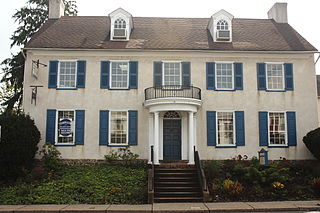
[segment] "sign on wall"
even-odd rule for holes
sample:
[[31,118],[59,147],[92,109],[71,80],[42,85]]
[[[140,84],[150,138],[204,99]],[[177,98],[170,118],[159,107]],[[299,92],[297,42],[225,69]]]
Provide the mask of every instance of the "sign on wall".
[[63,118],[59,120],[59,137],[70,137],[72,136],[72,132],[71,127],[72,120],[68,118]]

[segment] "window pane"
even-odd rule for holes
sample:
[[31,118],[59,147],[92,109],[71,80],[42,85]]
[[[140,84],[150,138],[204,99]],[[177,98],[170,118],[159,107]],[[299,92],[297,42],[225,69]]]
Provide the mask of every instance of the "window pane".
[[59,79],[60,77],[59,83],[59,87],[75,87],[76,69],[76,62],[74,61],[60,61],[59,66]]
[[111,128],[110,127],[111,133],[111,144],[126,144],[127,142],[127,112],[125,111],[112,111],[111,114],[111,118],[110,122]]
[[164,63],[164,85],[167,86],[177,85],[181,85],[181,80],[180,82],[181,76],[180,67],[180,63],[173,63],[169,62],[171,63]]
[[111,62],[111,87],[114,88],[127,88],[128,86],[128,62]]
[[273,145],[285,145],[286,128],[285,125],[285,117],[284,113],[269,113],[269,130],[270,144]]
[[58,111],[57,133],[58,138],[57,143],[74,143],[74,111]]
[[233,128],[234,130],[233,123],[233,112],[218,112],[217,115],[218,136],[218,144],[221,145],[227,145],[234,144],[234,133]]
[[283,83],[284,79],[284,75],[283,68],[282,64],[267,64],[267,73],[268,89],[281,90],[285,89],[284,88],[284,84]]
[[217,63],[216,66],[216,77],[217,81],[216,83],[217,89],[233,89],[233,76],[232,63]]

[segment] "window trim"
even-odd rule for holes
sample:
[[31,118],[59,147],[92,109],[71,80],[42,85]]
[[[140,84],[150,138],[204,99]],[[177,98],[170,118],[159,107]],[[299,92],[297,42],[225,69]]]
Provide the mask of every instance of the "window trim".
[[[57,146],[68,146],[72,145],[71,146],[75,145],[75,137],[76,131],[75,133],[76,121],[76,110],[72,109],[56,109],[56,117],[55,134],[55,140],[54,145]],[[74,115],[74,120],[72,128],[73,134],[74,132],[73,137],[73,142],[71,143],[58,143],[58,118],[59,120],[58,115],[59,111],[73,111]]]
[[[287,124],[287,111],[268,111],[268,127],[267,125],[268,129],[268,147],[288,147],[288,138],[287,133],[288,135]],[[270,141],[270,128],[269,130],[270,124],[270,118],[269,114],[271,113],[282,113],[284,114],[285,128],[285,144],[271,144]]]
[[[129,111],[128,109],[120,110],[122,109],[119,109],[115,110],[109,110],[108,131],[108,145],[111,146],[119,147],[128,146],[129,144]],[[111,143],[111,123],[112,115],[111,117],[112,112],[126,112],[127,120],[127,126],[126,135],[127,135],[126,139],[126,143],[124,144]]]
[[[285,83],[285,75],[284,62],[265,62],[265,70],[266,86],[266,91],[273,91],[282,92],[286,90]],[[282,74],[283,79],[282,80],[283,88],[279,89],[270,89],[268,85],[269,85],[268,82],[269,84],[268,80],[267,65],[281,65],[282,69],[282,72],[283,76]]]
[[[235,79],[234,62],[232,61],[216,61],[215,64],[215,90],[222,91],[234,91],[235,89]],[[232,70],[232,88],[218,88],[217,85],[218,81],[217,83],[217,64],[231,64]]]
[[[235,118],[235,111],[233,110],[220,110],[218,111],[217,109],[216,114],[216,122],[215,120],[216,124],[216,147],[234,147],[238,146],[236,144],[236,135]],[[221,112],[232,112],[233,118],[233,144],[219,144],[219,137],[218,132],[219,134],[218,119],[218,113],[220,113]]]
[[[162,63],[162,87],[167,86],[181,86],[182,88],[182,61],[161,61]],[[164,69],[164,64],[167,63],[179,63],[179,74],[180,78],[179,79],[180,82],[179,83],[181,84],[177,85],[165,85],[165,73],[164,75],[165,70]]]
[[[109,85],[109,89],[112,90],[128,90],[129,88],[129,83],[130,77],[129,79],[130,73],[130,65],[129,60],[110,60],[109,67],[110,72]],[[112,87],[112,63],[116,63],[118,62],[123,62],[127,63],[128,67],[127,78],[127,83],[126,87]]]
[[[57,89],[77,89],[77,81],[78,69],[78,65],[77,60],[58,60],[58,65],[57,80]],[[66,87],[60,86],[60,66],[61,62],[75,62],[75,86],[73,87]]]

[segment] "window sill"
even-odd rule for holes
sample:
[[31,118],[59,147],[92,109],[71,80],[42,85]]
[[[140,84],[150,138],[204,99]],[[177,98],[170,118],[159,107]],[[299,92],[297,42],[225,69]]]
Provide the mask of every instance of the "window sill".
[[213,89],[216,91],[220,91],[233,92],[237,90],[235,89]]
[[76,146],[76,144],[54,144],[54,146]]
[[120,144],[122,145],[118,144],[109,144],[106,146],[113,147],[127,147],[130,145],[126,144]]
[[266,88],[266,92],[286,92],[286,90],[275,90],[269,89],[271,90],[267,89]]
[[286,145],[268,145],[268,148],[287,148],[290,146]]
[[130,88],[107,88],[110,90],[130,90]]
[[77,90],[79,88],[56,88],[56,90]]
[[214,147],[219,148],[237,148],[237,145],[217,145]]

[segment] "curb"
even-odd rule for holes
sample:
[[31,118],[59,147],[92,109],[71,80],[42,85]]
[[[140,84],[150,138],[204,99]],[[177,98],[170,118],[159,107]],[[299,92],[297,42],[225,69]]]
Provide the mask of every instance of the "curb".
[[75,205],[0,205],[0,213],[124,213],[128,212],[145,213],[173,213],[188,212],[192,213],[209,212],[259,212],[267,211],[270,212],[285,212],[318,211],[320,212],[320,200],[314,200],[312,201],[286,201],[264,202],[238,202],[216,203],[159,203],[139,205],[89,205],[85,204]]

